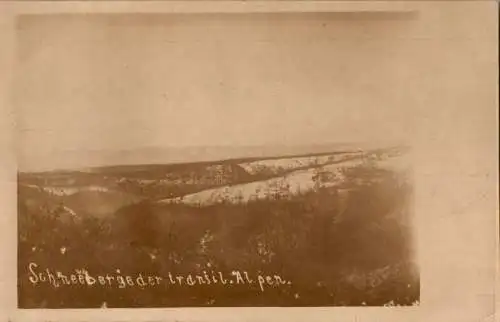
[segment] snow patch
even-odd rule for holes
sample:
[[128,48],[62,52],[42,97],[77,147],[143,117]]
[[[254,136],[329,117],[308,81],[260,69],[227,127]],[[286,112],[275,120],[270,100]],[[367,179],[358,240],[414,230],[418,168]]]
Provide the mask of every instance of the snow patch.
[[299,157],[294,158],[272,159],[260,160],[251,162],[241,163],[239,165],[250,174],[254,175],[263,172],[267,172],[277,174],[284,171],[288,171],[300,168],[312,167],[313,166],[322,165],[333,162],[337,162],[360,155],[363,152],[354,152],[350,153],[347,153],[317,156]]
[[[272,197],[285,198],[307,192],[319,187],[328,187],[337,185],[342,182],[344,178],[342,172],[343,169],[360,165],[364,160],[357,159],[336,164],[332,164],[317,168],[313,168],[302,170],[297,170],[286,175],[261,181],[214,188],[176,198],[164,199],[159,203],[180,203],[189,205],[206,206],[222,203],[246,203],[252,200],[260,200]],[[317,179],[319,173],[329,173],[328,180],[324,181]]]
[[79,192],[88,191],[104,192],[108,192],[109,190],[108,188],[101,186],[88,186],[84,187],[42,187],[42,190],[53,195],[60,196],[67,196],[75,194]]

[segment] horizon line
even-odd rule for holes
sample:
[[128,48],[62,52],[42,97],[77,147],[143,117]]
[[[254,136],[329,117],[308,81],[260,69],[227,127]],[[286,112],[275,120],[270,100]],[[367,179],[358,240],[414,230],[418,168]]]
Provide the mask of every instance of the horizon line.
[[[290,151],[277,151],[276,154],[266,153],[259,155],[250,156],[246,155],[224,156],[211,157],[206,156],[199,159],[191,160],[184,158],[180,160],[172,159],[172,160],[145,162],[129,162],[106,164],[105,162],[98,165],[76,166],[71,166],[47,167],[43,169],[35,170],[21,170],[19,167],[17,173],[27,174],[57,172],[89,171],[106,168],[117,167],[131,167],[172,165],[189,164],[199,164],[219,162],[242,161],[254,161],[264,159],[274,159],[300,157],[325,155],[339,153],[345,153],[383,149],[399,148],[408,147],[406,144],[392,144],[390,145],[380,146],[377,148],[364,148],[354,146],[346,150],[339,150],[311,151],[298,152],[294,153]],[[199,148],[222,147],[231,147],[229,146],[184,146],[179,148]],[[234,148],[257,147],[273,147],[271,146],[252,146],[237,146]],[[303,145],[306,147],[323,146],[328,144],[317,144],[315,145]],[[339,149],[341,145],[354,145],[349,143],[337,143]],[[295,148],[301,147],[302,145],[291,146],[283,145],[284,147]],[[144,147],[138,149],[159,148],[154,146]],[[111,151],[116,153],[128,151],[119,150],[117,151]],[[83,153],[87,151],[78,151],[72,150],[73,151]],[[161,147],[161,149],[170,149],[167,147]]]

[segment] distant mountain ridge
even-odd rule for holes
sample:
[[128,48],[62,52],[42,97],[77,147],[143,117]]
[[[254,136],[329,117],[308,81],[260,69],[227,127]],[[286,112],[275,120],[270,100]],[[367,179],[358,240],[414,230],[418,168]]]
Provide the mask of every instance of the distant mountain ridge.
[[18,156],[18,166],[20,172],[37,172],[63,170],[77,170],[75,169],[124,165],[129,165],[206,162],[242,158],[265,158],[323,153],[354,151],[360,149],[368,149],[395,146],[395,144],[387,144],[383,145],[372,143],[330,143],[326,144],[286,146],[288,145],[248,146],[200,146],[178,147],[148,147],[133,149],[109,151],[105,150],[55,150],[48,153],[37,153],[33,151],[21,151]]
[[[76,215],[89,215],[101,217],[112,214],[123,206],[146,200],[163,204],[180,203],[194,205],[208,205],[223,202],[247,202],[254,199],[264,199],[277,194],[289,197],[309,191],[318,186],[330,186],[342,183],[344,171],[361,164],[373,162],[385,166],[406,169],[408,163],[400,156],[405,152],[399,148],[364,151],[343,152],[339,150],[327,154],[323,153],[308,156],[260,158],[256,161],[251,158],[180,164],[114,166],[100,167],[90,170],[59,171],[31,173],[18,173],[19,200],[23,201],[26,207],[35,210],[47,200],[66,206]],[[56,205],[52,207],[58,211],[62,209]]]

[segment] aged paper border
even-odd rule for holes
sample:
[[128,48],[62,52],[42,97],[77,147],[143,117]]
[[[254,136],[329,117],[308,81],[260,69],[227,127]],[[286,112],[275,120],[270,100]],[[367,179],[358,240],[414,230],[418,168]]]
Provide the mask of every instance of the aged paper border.
[[[0,2],[0,38],[2,42],[0,53],[0,91],[1,104],[0,129],[1,155],[0,178],[1,192],[2,262],[0,280],[2,321],[157,321],[307,321],[494,321],[495,258],[498,241],[498,31],[498,7],[495,1],[433,1],[429,2],[407,1],[337,1],[164,1],[34,2],[27,1],[15,2]],[[12,81],[15,76],[14,60],[16,41],[14,31],[15,16],[21,14],[71,13],[137,13],[252,12],[286,12],[331,11],[346,12],[369,11],[418,12],[422,22],[417,29],[414,40],[428,40],[408,57],[417,60],[421,52],[430,50],[436,53],[436,61],[419,62],[424,65],[449,66],[444,72],[429,75],[428,69],[409,78],[408,107],[416,116],[411,135],[414,154],[416,185],[417,241],[418,257],[421,268],[421,305],[417,307],[395,308],[259,308],[58,310],[17,310],[16,287],[16,193],[15,114],[10,99]]]

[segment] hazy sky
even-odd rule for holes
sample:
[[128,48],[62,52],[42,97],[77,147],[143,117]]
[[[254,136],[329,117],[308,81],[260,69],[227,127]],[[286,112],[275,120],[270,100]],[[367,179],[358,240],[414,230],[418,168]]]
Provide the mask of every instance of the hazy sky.
[[147,146],[305,144],[402,138],[408,125],[403,106],[411,91],[400,81],[405,64],[397,64],[404,58],[395,40],[408,22],[403,20],[385,21],[375,19],[312,14],[307,16],[294,15],[188,16],[177,15],[135,16],[25,16],[18,22],[18,62],[16,95],[15,99],[21,152],[32,154],[49,154],[52,149],[109,150],[132,149]]

